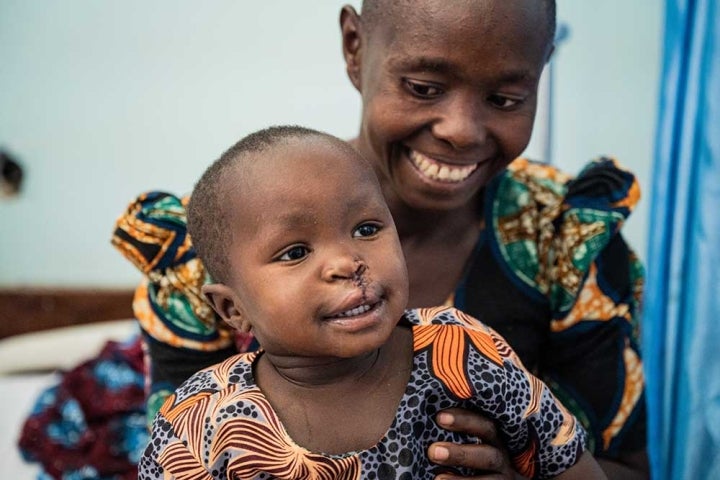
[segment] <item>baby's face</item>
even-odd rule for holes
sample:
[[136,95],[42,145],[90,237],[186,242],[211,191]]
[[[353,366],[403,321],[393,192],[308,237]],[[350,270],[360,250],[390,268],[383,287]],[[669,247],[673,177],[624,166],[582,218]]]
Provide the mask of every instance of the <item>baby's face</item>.
[[386,20],[382,20],[361,43],[358,87],[363,98],[363,113],[359,144],[360,152],[373,163],[386,193],[392,191],[397,197],[387,197],[390,202],[398,200],[415,208],[432,209],[450,209],[463,206],[496,174],[503,169],[524,150],[529,141],[536,109],[537,85],[548,53],[547,12],[540,0],[492,0],[453,2],[442,0],[419,0]]
[[386,341],[406,307],[408,295],[408,280],[403,255],[393,221],[371,168],[353,152],[343,151],[325,140],[313,138],[294,141],[288,146],[280,146],[264,153],[251,167],[246,179],[252,191],[231,196],[235,212],[233,226],[233,243],[228,256],[232,278],[229,285],[237,295],[243,317],[251,322],[253,330],[264,349],[270,354],[321,357],[351,357],[373,350]]

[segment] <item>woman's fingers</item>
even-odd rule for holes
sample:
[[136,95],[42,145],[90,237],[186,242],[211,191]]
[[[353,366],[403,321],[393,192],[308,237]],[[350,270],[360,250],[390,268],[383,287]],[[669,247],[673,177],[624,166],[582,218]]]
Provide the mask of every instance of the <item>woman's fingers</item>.
[[459,408],[451,408],[439,412],[436,417],[436,422],[440,427],[450,431],[459,432],[478,437],[484,443],[496,446],[501,445],[494,422],[475,412]]
[[[508,461],[501,450],[493,446],[486,444],[457,444],[436,442],[429,447],[428,453],[430,460],[437,464],[458,467],[465,467],[474,470],[484,471],[488,474],[494,474],[508,472],[513,473]],[[484,476],[476,478],[488,478]]]
[[436,422],[440,427],[452,431],[459,432],[479,438],[479,443],[458,444],[443,442],[436,442],[429,447],[428,454],[430,460],[440,465],[455,467],[464,467],[481,473],[471,477],[461,477],[456,475],[446,474],[437,475],[437,479],[447,480],[454,479],[514,479],[515,476],[507,452],[499,438],[495,424],[490,420],[475,412],[457,408],[443,410],[436,417]]
[[500,474],[490,474],[477,476],[467,477],[463,477],[455,475],[441,474],[433,478],[436,480],[505,480],[513,478]]

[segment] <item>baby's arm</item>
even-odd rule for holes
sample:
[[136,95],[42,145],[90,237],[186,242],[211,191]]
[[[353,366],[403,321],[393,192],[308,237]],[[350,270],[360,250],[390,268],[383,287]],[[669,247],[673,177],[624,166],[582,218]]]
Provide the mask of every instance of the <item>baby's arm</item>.
[[159,414],[153,424],[151,439],[138,464],[138,480],[169,480],[173,479],[182,480],[213,480],[211,476],[200,461],[195,457],[188,447],[188,442],[183,442],[175,435],[172,425]]
[[152,453],[148,453],[153,451],[151,442],[142,456],[138,465],[138,480],[167,480],[176,478],[168,472],[165,472],[158,460],[156,455]]
[[[558,475],[576,464],[584,452],[585,433],[575,418],[559,402],[545,385],[524,368],[521,361],[501,336],[468,315],[451,308],[436,316],[455,340],[450,346],[438,342],[433,353],[439,367],[438,376],[446,382],[446,388],[460,399],[466,399],[487,415],[488,420],[461,411],[440,413],[437,418],[438,424],[452,430],[461,430],[473,422],[479,437],[483,439],[482,448],[467,445],[435,444],[429,450],[430,458],[446,465],[460,464],[469,466],[483,475],[512,477],[505,450],[509,451],[516,469],[528,477],[547,478]],[[488,419],[495,419],[503,442],[498,437]],[[467,463],[465,453],[472,454],[474,464]],[[451,314],[461,325],[454,324]],[[461,351],[458,355],[452,355],[455,350]]]
[[[454,338],[465,340],[455,342],[464,353],[464,366],[456,365],[455,371],[464,371],[464,375],[453,377],[452,391],[461,398],[473,399],[476,408],[495,420],[512,458],[516,470],[529,477],[546,478],[558,475],[578,463],[585,450],[585,432],[576,419],[553,395],[548,387],[526,370],[517,355],[500,335],[471,317],[459,311],[451,311],[464,326],[446,326],[455,329]],[[463,381],[469,381],[467,387],[463,387]],[[596,463],[590,456],[589,463]]]

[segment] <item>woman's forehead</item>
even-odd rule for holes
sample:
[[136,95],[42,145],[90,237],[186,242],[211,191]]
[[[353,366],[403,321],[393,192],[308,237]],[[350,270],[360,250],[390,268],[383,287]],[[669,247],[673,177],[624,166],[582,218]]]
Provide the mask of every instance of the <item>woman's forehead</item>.
[[[390,68],[399,72],[418,71],[464,75],[478,68],[495,73],[501,76],[522,75],[538,76],[546,60],[550,45],[549,36],[538,24],[547,25],[546,11],[537,0],[503,0],[503,2],[472,1],[468,2],[447,2],[444,9],[435,9],[435,0],[421,0],[417,9],[404,8],[402,12],[396,10],[393,14],[403,20],[394,25],[388,17],[372,33],[373,38],[366,42],[368,58],[381,59]],[[495,6],[487,4],[504,4],[508,1],[509,5]],[[532,3],[535,7],[527,7],[526,3]],[[461,8],[472,3],[472,8]]]
[[515,43],[514,37],[522,37],[523,42],[536,40],[544,44],[550,41],[551,12],[546,1],[532,0],[472,0],[458,1],[436,0],[416,0],[412,2],[397,2],[381,1],[383,11],[373,12],[365,31],[372,36],[379,35],[385,47],[402,48],[409,44],[419,47],[436,43],[440,41],[461,41],[471,44],[480,42],[495,41],[497,46]]

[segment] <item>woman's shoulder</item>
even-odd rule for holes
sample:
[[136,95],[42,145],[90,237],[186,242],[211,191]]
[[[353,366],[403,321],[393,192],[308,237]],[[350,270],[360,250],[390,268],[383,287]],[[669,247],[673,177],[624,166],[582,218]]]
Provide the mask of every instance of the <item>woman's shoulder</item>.
[[150,275],[154,272],[160,272],[169,267],[184,263],[190,258],[196,257],[187,232],[186,208],[189,197],[179,197],[170,193],[159,191],[150,191],[141,194],[131,201],[122,214],[117,218],[111,242],[115,247],[143,273]]
[[[636,177],[612,158],[602,157],[588,163],[577,176],[573,177],[552,166],[535,162],[522,158],[516,160],[490,184],[485,200],[485,217],[488,224],[489,238],[493,252],[514,280],[535,293],[547,297],[557,290],[559,281],[568,282],[578,287],[592,263],[618,233],[640,198],[640,190]],[[571,295],[577,288],[570,287]]]
[[133,306],[134,312],[144,331],[154,339],[168,345],[202,351],[215,351],[229,347],[232,343],[231,329],[220,322],[204,299],[200,289],[208,278],[204,266],[197,256],[187,231],[186,207],[190,196],[179,196],[161,191],[150,191],[136,196],[116,220],[111,242],[118,251],[145,275],[136,291]]
[[640,189],[635,175],[612,157],[601,157],[587,163],[577,175],[573,176],[552,165],[537,162],[524,158],[519,158],[512,162],[505,171],[496,177],[489,187],[490,199],[494,213],[500,215],[509,211],[519,211],[531,204],[541,209],[552,209],[558,215],[566,212],[567,208],[557,210],[558,204],[568,207],[586,207],[604,211],[611,211],[627,218],[640,199]]

